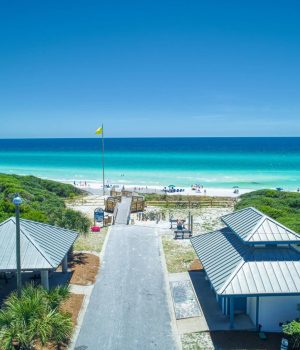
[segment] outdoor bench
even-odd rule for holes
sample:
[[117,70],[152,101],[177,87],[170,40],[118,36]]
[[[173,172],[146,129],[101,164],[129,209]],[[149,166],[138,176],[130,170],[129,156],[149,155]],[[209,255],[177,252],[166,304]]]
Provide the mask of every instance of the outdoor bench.
[[192,237],[192,234],[191,230],[175,230],[174,233],[174,237],[175,239],[179,238],[184,239],[184,238],[188,238]]

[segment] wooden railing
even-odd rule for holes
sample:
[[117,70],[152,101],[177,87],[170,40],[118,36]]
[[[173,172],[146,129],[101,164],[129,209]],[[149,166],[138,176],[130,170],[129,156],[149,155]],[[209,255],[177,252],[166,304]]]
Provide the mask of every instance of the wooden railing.
[[160,207],[177,208],[190,208],[188,209],[197,208],[218,207],[231,207],[235,205],[236,201],[236,199],[230,199],[204,198],[198,201],[173,201],[169,200],[157,201],[146,201],[146,206],[156,206]]

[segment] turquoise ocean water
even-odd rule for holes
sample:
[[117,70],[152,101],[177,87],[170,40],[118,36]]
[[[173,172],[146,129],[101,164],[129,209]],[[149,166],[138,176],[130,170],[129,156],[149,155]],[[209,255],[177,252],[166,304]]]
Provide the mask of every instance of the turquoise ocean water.
[[[106,178],[112,183],[151,185],[168,185],[189,186],[194,183],[200,183],[207,187],[218,187],[227,188],[237,185],[243,188],[268,188],[281,187],[294,191],[300,184],[300,138],[129,138],[125,139],[105,139],[105,158]],[[64,180],[90,180],[101,181],[101,140],[94,139],[42,139],[0,140],[0,173],[29,174],[51,179]]]

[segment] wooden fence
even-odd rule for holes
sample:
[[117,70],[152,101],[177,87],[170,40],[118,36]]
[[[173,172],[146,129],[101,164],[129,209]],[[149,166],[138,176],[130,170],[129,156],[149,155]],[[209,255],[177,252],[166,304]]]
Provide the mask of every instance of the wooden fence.
[[235,205],[236,201],[236,199],[229,199],[207,198],[201,198],[201,200],[195,201],[173,201],[169,200],[159,201],[146,201],[146,206],[166,207],[167,208],[190,208],[188,209],[197,208],[221,207],[231,207]]

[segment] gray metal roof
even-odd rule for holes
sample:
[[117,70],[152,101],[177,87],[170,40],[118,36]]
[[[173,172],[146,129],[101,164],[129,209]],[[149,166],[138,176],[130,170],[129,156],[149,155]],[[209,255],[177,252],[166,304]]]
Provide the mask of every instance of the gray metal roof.
[[217,294],[222,295],[259,295],[290,294],[300,294],[300,253],[292,248],[271,246],[265,247],[255,247],[244,244],[231,229],[225,228],[220,230],[209,233],[196,236],[191,239],[192,244]]
[[[78,235],[76,232],[45,224],[22,219],[20,220],[21,252],[21,264],[22,270],[28,270],[51,269],[57,268],[60,263],[75,241]],[[0,271],[16,270],[16,229],[15,218],[13,217],[0,224]]]
[[300,235],[257,210],[257,209],[250,207],[226,215],[221,218],[224,223],[243,240],[249,243],[256,244],[261,243],[265,244],[276,243],[287,243],[291,244],[300,242]]
[[225,228],[218,231],[199,235],[191,238],[191,242],[208,276],[217,293],[221,289],[230,276],[232,272],[243,260],[243,255],[246,253],[247,249],[244,245],[241,240],[237,239],[229,229]]

